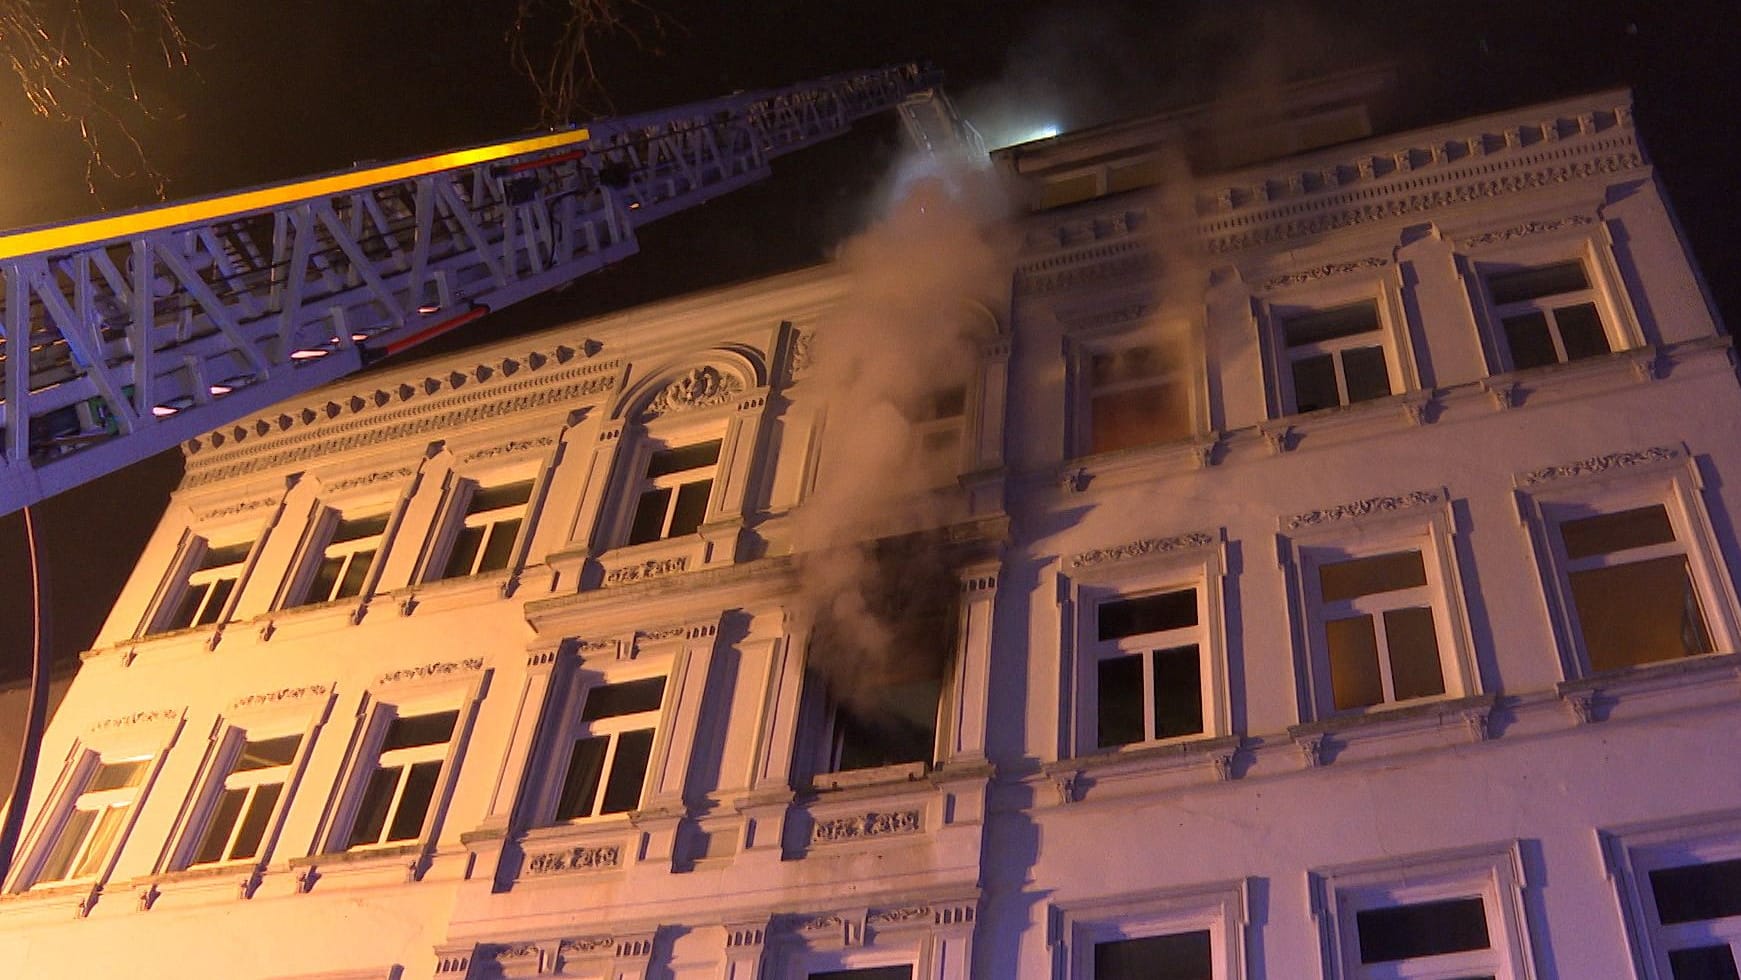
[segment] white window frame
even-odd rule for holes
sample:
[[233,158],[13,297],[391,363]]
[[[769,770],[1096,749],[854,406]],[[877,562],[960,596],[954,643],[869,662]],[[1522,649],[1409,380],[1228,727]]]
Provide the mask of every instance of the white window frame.
[[[359,600],[368,595],[382,563],[386,560],[385,547],[393,526],[394,509],[390,503],[375,505],[355,504],[341,508],[335,505],[326,505],[318,509],[313,528],[294,586],[284,607],[288,609]],[[356,555],[364,551],[372,551],[371,564],[365,572],[357,594],[337,596]],[[383,522],[383,531],[342,542],[333,541],[334,536],[345,521],[371,520],[379,517]],[[320,598],[311,594],[322,565],[327,559],[342,558],[341,570],[334,580],[331,593]]]
[[[426,582],[457,580],[514,569],[518,565],[522,542],[527,540],[533,529],[533,505],[539,491],[537,474],[485,474],[463,478],[453,496],[448,518],[442,522],[442,538],[435,552],[439,559],[430,562],[425,577]],[[479,493],[501,489],[522,483],[528,484],[527,502],[474,513],[468,511]],[[484,570],[480,567],[489,545],[501,525],[517,518],[520,523],[509,546],[508,562],[500,568]],[[470,570],[462,574],[448,574],[455,547],[466,528],[485,528],[484,535],[470,564]]]
[[1102,943],[1206,931],[1210,934],[1213,980],[1245,980],[1245,970],[1248,917],[1248,881],[1238,880],[1052,905],[1048,918],[1049,945],[1052,949],[1052,975],[1055,980],[1094,980],[1095,947]]
[[1704,483],[1696,462],[1683,446],[1661,446],[1552,467],[1517,476],[1519,513],[1528,530],[1566,680],[1598,676],[1590,667],[1571,589],[1570,572],[1611,556],[1596,556],[1573,563],[1567,557],[1558,527],[1563,521],[1662,504],[1675,533],[1675,543],[1617,553],[1630,558],[1610,564],[1624,564],[1664,554],[1684,553],[1712,647],[1711,655],[1735,651],[1741,643],[1741,629],[1736,592],[1719,549],[1703,499]]
[[[1535,236],[1528,245],[1476,250],[1466,260],[1469,290],[1493,356],[1494,373],[1501,374],[1517,370],[1502,318],[1535,309],[1549,310],[1549,304],[1564,307],[1590,300],[1596,306],[1611,352],[1617,353],[1643,346],[1645,341],[1612,253],[1612,244],[1604,225],[1593,218],[1572,226],[1583,231]],[[1549,266],[1571,261],[1580,262],[1589,286],[1586,290],[1501,306],[1493,301],[1487,280],[1496,273]],[[1557,366],[1567,365],[1556,327],[1550,327],[1560,359]]]
[[[145,633],[155,635],[185,629],[198,629],[225,624],[236,605],[251,562],[261,546],[258,537],[222,533],[193,536],[173,569]],[[189,625],[171,627],[169,623],[195,588],[203,588],[205,592]],[[201,567],[208,554],[245,543],[249,546],[239,561],[210,568]],[[201,624],[200,617],[210,610],[210,598],[215,583],[227,578],[232,580],[232,587],[216,610],[211,620]],[[225,540],[228,544],[214,544],[214,540]]]
[[[670,533],[681,487],[702,481],[692,478],[706,470],[709,484],[708,498],[701,523],[703,527],[716,517],[722,488],[722,476],[730,449],[724,425],[662,432],[656,423],[634,441],[629,480],[624,480],[619,531],[616,537],[620,547],[645,547],[682,538]],[[714,463],[707,467],[698,467],[650,478],[647,474],[655,455],[662,452],[682,449],[717,441],[720,445]],[[635,521],[643,495],[658,489],[670,489],[660,535],[647,541],[631,543]]]
[[[1393,266],[1382,274],[1341,276],[1327,284],[1279,291],[1259,297],[1260,334],[1264,339],[1266,367],[1273,381],[1268,399],[1272,419],[1299,414],[1294,390],[1293,369],[1294,360],[1320,353],[1333,353],[1341,405],[1315,410],[1327,413],[1352,407],[1347,400],[1345,374],[1340,353],[1347,348],[1377,346],[1383,350],[1392,399],[1421,387],[1405,308],[1402,302],[1400,273]],[[1285,329],[1288,319],[1367,302],[1375,305],[1378,323],[1377,330],[1293,350],[1287,346]],[[1384,398],[1351,404],[1385,404]]]
[[[1179,317],[1160,321],[1152,320],[1135,329],[1066,335],[1065,356],[1069,371],[1072,456],[1083,457],[1142,450],[1188,443],[1200,436],[1207,428],[1207,398],[1197,322]],[[1173,438],[1098,450],[1094,449],[1094,401],[1096,394],[1167,388],[1176,388],[1187,412],[1181,433]],[[1093,377],[1093,361],[1096,356],[1115,355],[1143,347],[1153,347],[1163,358],[1163,371],[1155,375],[1118,382],[1108,387],[1095,388]],[[1167,362],[1167,354],[1173,354],[1172,363]]]
[[[1319,921],[1325,980],[1442,980],[1490,973],[1498,980],[1529,980],[1536,976],[1523,891],[1529,884],[1518,844],[1513,841],[1309,871],[1308,876],[1314,917]],[[1373,964],[1361,964],[1357,914],[1365,910],[1477,897],[1482,900],[1490,946],[1486,949]]]
[[[263,865],[269,860],[277,832],[291,803],[299,779],[312,748],[317,726],[290,728],[283,725],[253,725],[246,728],[220,721],[220,732],[215,751],[200,783],[200,791],[181,837],[181,844],[170,867],[176,869],[218,867],[229,865]],[[224,851],[226,855],[234,846],[236,837],[260,786],[272,781],[276,774],[281,789],[267,820],[257,852],[251,857],[232,858],[227,856],[208,862],[198,862],[196,858],[226,790],[248,788],[251,794],[230,830]],[[299,737],[299,743],[290,761],[281,766],[237,772],[235,767],[249,740],[261,741],[292,736]]]
[[[563,722],[553,746],[550,786],[547,801],[541,810],[541,825],[587,822],[601,818],[620,818],[644,806],[652,786],[654,770],[667,750],[670,726],[668,720],[675,703],[673,684],[679,679],[669,670],[670,664],[659,664],[656,670],[643,669],[606,675],[588,671],[573,684],[573,692],[564,708]],[[599,809],[613,773],[621,734],[649,729],[654,733],[636,805],[626,812],[600,813]],[[592,804],[586,813],[567,818],[558,817],[557,813],[575,747],[580,739],[607,735],[609,743]],[[587,721],[581,720],[588,698],[599,688],[655,678],[664,681],[659,707],[653,710]]]
[[[469,736],[481,689],[480,683],[464,698],[450,688],[445,697],[425,696],[396,701],[379,701],[365,708],[365,731],[344,780],[342,800],[326,840],[328,853],[364,853],[374,850],[387,850],[426,843],[446,807],[455,775],[456,763]],[[439,759],[441,764],[418,834],[413,838],[388,839],[412,765]],[[371,843],[350,843],[374,773],[383,768],[396,765],[404,767],[378,839]],[[393,720],[456,711],[453,729],[445,743],[413,746],[383,752],[382,746]]]
[[1651,871],[1741,859],[1741,811],[1730,811],[1613,827],[1596,831],[1628,938],[1634,976],[1643,980],[1670,980],[1669,954],[1677,949],[1716,945],[1727,942],[1741,965],[1741,916],[1662,925],[1649,877]]
[[[81,764],[75,780],[79,789],[66,797],[58,807],[52,830],[39,843],[29,876],[31,888],[60,886],[102,880],[124,846],[131,824],[136,817],[157,761],[151,754],[117,753],[103,756],[93,752]],[[96,813],[68,861],[68,874],[50,879],[42,876],[76,813]],[[136,780],[124,786],[108,789],[93,789],[92,784],[104,766],[138,764]],[[111,838],[99,854],[91,846],[108,815],[117,812]],[[94,864],[88,872],[76,873],[86,863]]]

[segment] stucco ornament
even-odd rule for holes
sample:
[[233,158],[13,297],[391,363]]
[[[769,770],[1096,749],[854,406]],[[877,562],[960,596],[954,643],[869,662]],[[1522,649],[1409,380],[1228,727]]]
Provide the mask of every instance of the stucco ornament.
[[734,376],[724,373],[712,366],[703,366],[692,370],[674,380],[649,403],[645,411],[645,416],[654,417],[674,412],[712,407],[728,402],[744,391],[743,382]]

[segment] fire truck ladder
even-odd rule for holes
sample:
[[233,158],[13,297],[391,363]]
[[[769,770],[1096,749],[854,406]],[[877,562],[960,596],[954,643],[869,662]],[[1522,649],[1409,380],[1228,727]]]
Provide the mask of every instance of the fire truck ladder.
[[566,283],[636,252],[638,226],[764,178],[772,158],[837,135],[865,115],[900,106],[910,132],[945,133],[959,126],[932,73],[910,63],[592,123],[579,128],[147,209],[0,235],[0,515],[227,424],[511,303]]

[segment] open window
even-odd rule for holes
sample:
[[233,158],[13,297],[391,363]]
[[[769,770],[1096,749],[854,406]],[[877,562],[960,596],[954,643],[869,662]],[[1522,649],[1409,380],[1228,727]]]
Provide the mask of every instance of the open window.
[[368,581],[369,572],[382,546],[388,518],[386,513],[348,516],[335,512],[323,515],[319,536],[320,544],[306,572],[307,579],[291,606],[310,605],[352,598],[361,594]]
[[512,560],[515,546],[525,523],[533,482],[528,479],[492,484],[466,483],[462,496],[463,502],[454,515],[451,536],[446,546],[446,557],[439,567],[438,579],[462,578],[506,569]]
[[190,550],[190,560],[179,589],[166,590],[165,602],[148,632],[153,634],[220,623],[227,613],[242,578],[254,541],[242,541],[220,545],[200,539]]

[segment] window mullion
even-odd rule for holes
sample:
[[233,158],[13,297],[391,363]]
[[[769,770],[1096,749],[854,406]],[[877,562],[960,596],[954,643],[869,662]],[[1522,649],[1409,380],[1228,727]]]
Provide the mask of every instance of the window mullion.
[[589,811],[590,816],[600,816],[604,796],[607,790],[614,767],[619,741],[620,732],[616,731],[601,732],[607,739],[606,752],[601,762],[598,783]]

